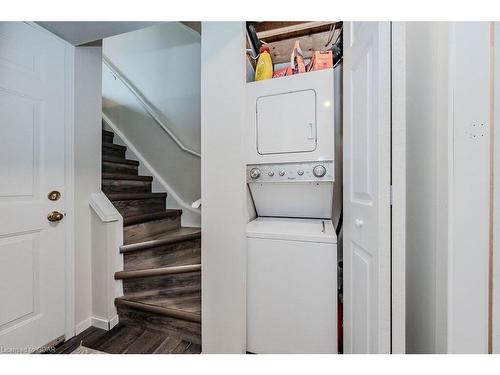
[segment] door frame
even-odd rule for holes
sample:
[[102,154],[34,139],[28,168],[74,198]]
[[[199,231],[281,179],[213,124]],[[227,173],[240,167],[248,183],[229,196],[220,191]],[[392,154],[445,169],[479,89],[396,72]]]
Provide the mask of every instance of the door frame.
[[66,230],[66,289],[65,291],[66,299],[65,303],[66,307],[65,338],[68,339],[74,336],[76,332],[75,313],[75,241],[74,237],[75,225],[74,174],[74,79],[74,59],[75,47],[64,41],[65,45],[65,85],[65,133],[65,178],[67,199],[66,202],[66,213],[69,213]]
[[404,354],[406,350],[406,337],[405,333],[406,319],[406,285],[405,281],[406,261],[405,257],[406,209],[406,26],[405,22],[391,22],[391,149],[391,354]]
[[64,147],[65,161],[65,189],[66,193],[65,210],[66,215],[65,222],[65,314],[65,340],[75,336],[75,250],[74,235],[75,225],[74,208],[75,204],[74,199],[74,118],[74,83],[75,79],[74,72],[74,59],[75,47],[64,40],[34,22],[24,22],[28,25],[39,31],[48,35],[63,45],[65,50],[65,95],[64,105],[65,143]]
[[500,161],[499,157],[500,143],[500,132],[494,128],[499,123],[500,113],[500,105],[498,105],[496,100],[500,97],[500,60],[497,51],[500,50],[500,22],[492,22],[491,27],[491,39],[490,72],[491,76],[490,89],[490,180],[490,240],[489,269],[490,273],[489,278],[489,327],[488,337],[489,341],[489,353],[494,354],[500,354],[500,316],[499,312],[500,302],[500,263],[498,260],[500,256],[500,243],[499,239],[500,229],[500,216],[499,212],[500,192]]

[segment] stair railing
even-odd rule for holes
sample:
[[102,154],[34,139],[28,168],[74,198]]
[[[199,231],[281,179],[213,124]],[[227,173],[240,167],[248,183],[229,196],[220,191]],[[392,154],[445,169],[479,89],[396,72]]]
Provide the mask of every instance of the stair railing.
[[193,150],[184,145],[168,127],[161,119],[161,117],[149,102],[121,72],[113,64],[107,57],[103,56],[103,61],[104,65],[108,68],[115,78],[119,79],[136,98],[141,104],[146,111],[177,145],[180,149],[196,157],[201,158],[201,154]]

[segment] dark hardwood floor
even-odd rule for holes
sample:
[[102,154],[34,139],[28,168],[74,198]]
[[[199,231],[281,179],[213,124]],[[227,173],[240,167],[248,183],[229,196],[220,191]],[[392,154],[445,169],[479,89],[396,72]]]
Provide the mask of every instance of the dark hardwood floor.
[[108,331],[93,327],[89,328],[83,332],[58,346],[55,352],[57,354],[70,354],[81,344],[86,347],[112,354],[197,354],[201,353],[201,345],[186,341],[174,336],[154,331],[140,329],[140,328],[120,324]]

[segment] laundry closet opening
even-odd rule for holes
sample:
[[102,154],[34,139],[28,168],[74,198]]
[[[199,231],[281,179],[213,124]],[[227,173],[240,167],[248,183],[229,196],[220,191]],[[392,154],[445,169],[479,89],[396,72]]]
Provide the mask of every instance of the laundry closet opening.
[[247,351],[254,353],[342,353],[343,344],[342,213],[342,96],[343,22],[247,22],[246,83],[245,151],[247,202],[249,221],[246,227],[247,247]]

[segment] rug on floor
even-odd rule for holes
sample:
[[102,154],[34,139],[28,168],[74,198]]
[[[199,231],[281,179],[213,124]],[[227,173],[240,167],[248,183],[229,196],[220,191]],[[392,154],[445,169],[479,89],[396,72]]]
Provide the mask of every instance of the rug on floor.
[[82,345],[81,345],[73,351],[72,350],[71,354],[107,354],[107,353],[89,348]]

